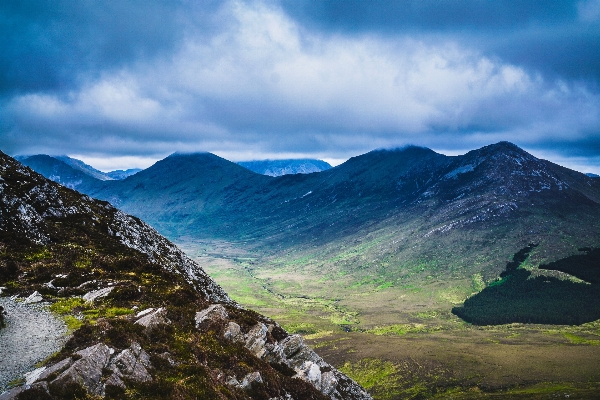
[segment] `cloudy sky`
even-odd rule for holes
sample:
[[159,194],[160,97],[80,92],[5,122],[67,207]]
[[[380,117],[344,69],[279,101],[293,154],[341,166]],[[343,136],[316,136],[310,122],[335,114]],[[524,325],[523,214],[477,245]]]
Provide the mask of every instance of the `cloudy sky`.
[[10,154],[69,154],[104,170],[148,165],[175,151],[210,151],[232,160],[273,158],[316,157],[336,163],[374,149],[416,144],[447,154],[457,154],[506,139],[539,156],[584,172],[600,172],[600,0],[459,0],[362,1],[358,0],[182,1],[4,0],[0,4],[0,150]]

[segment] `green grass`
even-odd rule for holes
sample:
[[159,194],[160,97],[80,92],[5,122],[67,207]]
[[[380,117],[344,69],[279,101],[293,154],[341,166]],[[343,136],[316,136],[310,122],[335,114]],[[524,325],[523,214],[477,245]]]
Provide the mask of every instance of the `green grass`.
[[380,336],[385,335],[404,335],[408,333],[424,333],[431,332],[435,330],[440,330],[435,328],[427,327],[425,325],[416,323],[418,324],[398,324],[380,327],[376,327],[372,329],[366,330],[365,332]]
[[574,344],[591,345],[596,346],[600,345],[600,340],[596,339],[586,339],[572,333],[567,332],[563,332],[563,336],[571,343]]
[[391,362],[385,362],[378,359],[366,358],[354,363],[347,362],[338,369],[346,374],[370,392],[373,392],[373,389],[377,389],[378,399],[388,399],[392,397],[396,381],[394,376],[397,372],[396,366]]
[[50,311],[57,313],[62,315],[70,313],[76,308],[79,307],[83,308],[86,307],[86,301],[79,297],[70,297],[68,298],[63,298],[58,300],[54,303],[49,306]]

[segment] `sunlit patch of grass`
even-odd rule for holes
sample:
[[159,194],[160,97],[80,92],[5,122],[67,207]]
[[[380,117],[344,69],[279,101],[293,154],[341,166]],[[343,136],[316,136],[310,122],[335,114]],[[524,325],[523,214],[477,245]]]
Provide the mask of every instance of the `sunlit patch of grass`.
[[84,322],[81,320],[71,315],[67,315],[63,316],[63,320],[64,320],[66,325],[69,332],[72,332],[78,329],[82,326]]
[[396,335],[400,336],[409,333],[425,333],[435,331],[441,328],[435,328],[427,327],[423,324],[396,324],[380,327],[376,327],[365,332],[380,336],[387,335]]
[[316,329],[315,325],[314,325],[310,323],[294,323],[290,324],[286,324],[282,326],[286,329],[289,333],[296,334],[294,333],[307,334],[313,334],[317,333],[317,329]]
[[333,334],[333,331],[329,330],[330,331],[319,331],[315,333],[307,335],[304,336],[305,339],[310,340],[314,340],[323,338],[329,336]]
[[50,311],[57,313],[62,315],[70,313],[77,307],[86,307],[86,301],[79,297],[71,297],[67,298],[61,299],[50,305]]
[[126,308],[116,307],[111,307],[103,310],[103,313],[106,318],[113,318],[119,316],[128,315],[134,313],[134,311],[130,309]]
[[25,260],[30,261],[36,261],[44,259],[48,259],[53,257],[53,254],[47,248],[43,248],[43,249],[39,251],[25,256]]
[[349,376],[366,389],[371,391],[377,386],[377,399],[387,399],[392,398],[397,379],[394,375],[397,373],[397,368],[392,362],[369,358],[365,358],[355,363],[347,362],[338,369]]
[[568,332],[563,332],[563,336],[567,339],[568,339],[570,343],[575,344],[589,345],[593,345],[595,346],[600,345],[600,340],[588,339],[584,338]]

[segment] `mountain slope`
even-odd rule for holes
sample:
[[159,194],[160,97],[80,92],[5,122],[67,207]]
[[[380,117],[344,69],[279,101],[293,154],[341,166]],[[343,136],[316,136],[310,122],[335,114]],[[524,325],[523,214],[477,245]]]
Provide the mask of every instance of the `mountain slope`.
[[[33,155],[35,156],[20,157],[18,161],[31,168],[49,179],[69,188],[78,190],[81,192],[85,192],[99,184],[106,179],[99,179],[96,173],[93,177],[89,171],[73,166],[58,158],[45,155]],[[77,162],[78,160],[69,159]]]
[[209,278],[200,267],[152,228],[134,217],[128,216],[105,202],[95,200],[47,180],[0,152],[0,282],[6,294],[27,298],[27,302],[49,301],[51,310],[62,315],[74,331],[62,350],[46,361],[44,366],[29,374],[25,385],[14,388],[1,398],[14,398],[20,394],[28,398],[91,398],[95,396],[114,398],[317,399],[366,399],[370,398],[357,384],[330,366],[304,344],[299,335],[290,335],[272,320],[237,306],[218,285]]
[[114,179],[107,174],[94,168],[80,160],[75,159],[67,156],[55,156],[53,157],[61,161],[75,169],[81,171],[94,178],[102,181]]

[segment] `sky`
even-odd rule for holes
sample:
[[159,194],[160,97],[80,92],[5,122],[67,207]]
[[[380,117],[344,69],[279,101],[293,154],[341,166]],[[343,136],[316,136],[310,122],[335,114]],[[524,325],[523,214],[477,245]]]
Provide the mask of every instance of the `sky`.
[[203,1],[179,0],[7,0],[0,3],[0,149],[8,154],[67,154],[102,170],[146,167],[173,152],[209,151],[233,161],[272,158],[319,158],[334,164],[374,149],[398,147],[410,144],[428,147],[451,156],[500,141],[509,140],[535,155],[580,171],[600,173],[600,0],[460,0],[411,0],[395,1],[327,0]]

